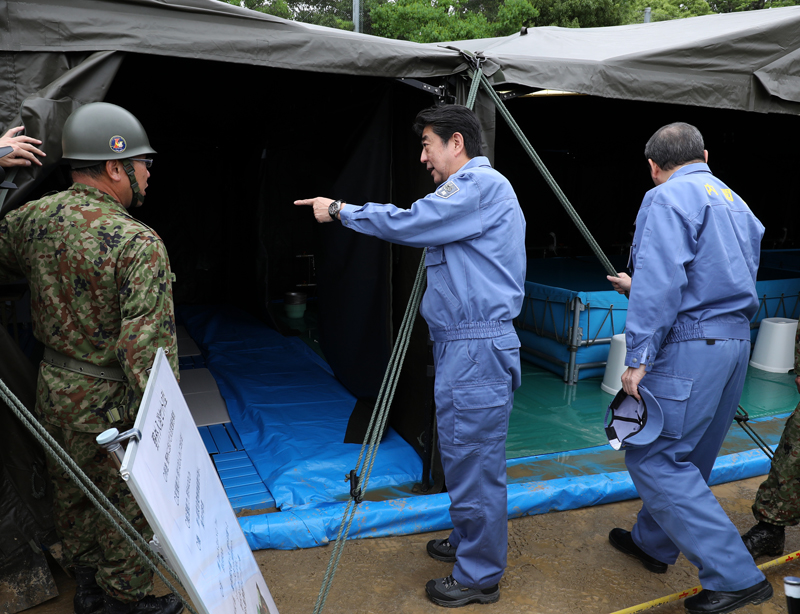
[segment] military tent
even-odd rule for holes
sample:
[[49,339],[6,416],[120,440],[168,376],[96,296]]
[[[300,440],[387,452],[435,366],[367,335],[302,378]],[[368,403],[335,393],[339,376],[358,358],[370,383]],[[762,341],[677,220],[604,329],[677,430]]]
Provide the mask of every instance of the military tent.
[[[414,250],[397,249],[331,225],[316,228],[307,212],[290,205],[295,198],[322,194],[356,203],[369,200],[407,204],[430,190],[429,179],[417,162],[417,142],[409,127],[417,110],[436,102],[465,101],[469,82],[464,78],[473,54],[605,249],[612,251],[625,244],[641,194],[649,187],[641,152],[648,136],[660,125],[679,119],[697,124],[705,134],[715,172],[732,180],[766,225],[773,246],[797,245],[797,194],[790,177],[798,159],[791,136],[800,107],[800,7],[597,29],[530,28],[505,38],[423,45],[295,23],[212,0],[0,0],[0,130],[24,124],[28,133],[44,140],[45,166],[20,170],[13,179],[20,189],[5,193],[0,214],[69,181],[59,164],[61,127],[72,110],[86,103],[103,99],[129,108],[145,125],[158,155],[146,206],[137,215],[164,237],[176,275],[176,303],[232,305],[274,324],[274,302],[310,279],[317,283],[319,341],[334,373],[355,397],[369,401],[377,391],[420,254]],[[534,256],[551,230],[576,254],[587,251],[543,182],[536,178],[510,130],[497,120],[484,95],[478,102],[487,146],[499,169],[512,179],[529,222],[529,255]],[[425,420],[417,417],[427,398],[426,385],[402,386],[396,403],[405,409],[393,422],[420,452],[425,444],[415,440]],[[425,382],[424,327],[419,325],[409,359],[416,371],[409,381]],[[564,90],[580,97],[520,97],[541,90]]]

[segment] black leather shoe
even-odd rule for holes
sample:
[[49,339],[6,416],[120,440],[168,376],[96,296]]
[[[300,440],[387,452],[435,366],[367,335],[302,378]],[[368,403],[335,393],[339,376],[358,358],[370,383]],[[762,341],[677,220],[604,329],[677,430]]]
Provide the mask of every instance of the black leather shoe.
[[612,546],[618,550],[628,555],[638,559],[646,569],[654,573],[662,574],[667,572],[668,564],[662,562],[650,556],[640,549],[634,542],[630,532],[619,528],[613,528],[609,534],[609,541]]
[[689,614],[724,614],[735,610],[748,604],[759,604],[773,597],[773,589],[767,579],[749,588],[731,592],[703,590],[696,595],[685,600],[684,605]]
[[183,609],[183,604],[180,600],[173,592],[162,597],[148,596],[136,602],[128,603],[123,603],[113,598],[106,594],[103,614],[179,614]]
[[432,540],[427,543],[427,553],[433,558],[440,561],[452,563],[456,562],[456,548],[451,545],[448,539],[441,539],[439,540]]
[[93,614],[102,610],[104,603],[104,592],[97,583],[95,577],[96,569],[85,566],[76,566],[72,568],[76,583],[76,590],[73,601],[74,611],[75,614]]
[[785,537],[785,527],[771,524],[764,522],[760,522],[742,536],[743,542],[754,559],[764,555],[775,556],[779,556],[784,553]]
[[431,580],[426,585],[426,591],[431,601],[440,606],[453,608],[475,603],[485,604],[494,603],[499,600],[499,584],[485,589],[477,589],[466,587],[455,580],[452,576]]

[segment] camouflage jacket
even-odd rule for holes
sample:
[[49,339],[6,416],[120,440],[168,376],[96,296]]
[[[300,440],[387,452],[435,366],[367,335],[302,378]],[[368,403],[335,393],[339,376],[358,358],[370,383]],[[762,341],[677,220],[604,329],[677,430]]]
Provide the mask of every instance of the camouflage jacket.
[[800,320],[798,320],[798,326],[796,332],[796,340],[794,362],[794,370],[796,376],[800,377]]
[[46,196],[9,213],[0,222],[0,281],[27,277],[31,290],[31,306],[34,336],[47,347],[70,357],[102,367],[121,366],[128,382],[100,379],[41,363],[37,394],[37,409],[41,418],[60,427],[85,432],[103,432],[119,415],[126,424],[134,420],[158,346],[163,348],[177,377],[177,348],[170,268],[165,246],[156,233],[132,217],[118,201],[94,188],[76,182],[66,191]]

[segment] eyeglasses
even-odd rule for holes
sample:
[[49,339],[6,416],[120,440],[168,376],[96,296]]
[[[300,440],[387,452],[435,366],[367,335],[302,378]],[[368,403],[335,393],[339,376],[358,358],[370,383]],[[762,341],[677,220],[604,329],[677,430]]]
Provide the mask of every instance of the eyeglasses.
[[134,161],[136,161],[143,162],[148,170],[152,167],[154,161],[153,159],[137,158],[132,158],[129,160]]

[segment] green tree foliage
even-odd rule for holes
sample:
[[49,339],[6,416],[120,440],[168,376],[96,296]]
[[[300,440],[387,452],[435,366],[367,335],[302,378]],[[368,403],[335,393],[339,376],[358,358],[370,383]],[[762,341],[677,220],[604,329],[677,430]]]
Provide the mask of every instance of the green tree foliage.
[[534,25],[539,26],[584,27],[596,27],[618,25],[622,23],[627,10],[627,5],[624,1],[616,0],[535,0],[534,4],[539,11],[539,16]]
[[645,8],[651,8],[650,21],[652,22],[699,16],[709,14],[713,12],[706,0],[633,0],[629,6],[628,10],[621,23],[642,23],[644,18]]
[[722,0],[718,1],[714,0],[710,0],[709,3],[713,12],[720,13],[736,12],[790,6],[794,6],[800,4],[800,0]]
[[481,10],[469,10],[466,0],[395,0],[391,2],[375,3],[369,6],[371,33],[381,36],[424,43],[489,37],[507,35],[517,31],[523,26],[531,25],[539,13],[529,0],[507,0],[494,9],[494,18],[491,22]]
[[453,8],[448,3],[428,0],[398,0],[373,5],[370,9],[371,27],[373,34],[384,37],[425,43],[470,38],[482,38],[491,36],[486,18],[480,13],[466,11],[459,1]]
[[539,17],[539,10],[533,2],[533,4],[527,0],[505,0],[500,7],[496,14],[494,21],[496,27],[495,36],[506,36],[519,31],[523,27],[535,26]]
[[[510,35],[524,26],[599,27],[643,22],[646,7],[650,8],[650,21],[660,21],[718,13],[734,12],[800,4],[800,0],[360,0],[362,31],[380,36],[426,43]],[[353,0],[225,0],[231,4],[298,21],[353,31]]]
[[728,13],[798,5],[800,0],[632,0],[627,14],[623,19],[622,23],[639,23],[643,22],[644,8],[651,7],[651,21],[660,21],[718,13]]
[[230,4],[292,20],[346,30],[353,30],[352,13],[352,0],[311,0],[307,1],[291,0],[223,0]]
[[226,0],[227,3],[238,6],[287,19],[292,19],[293,15],[289,8],[286,0]]
[[294,15],[296,21],[352,31],[354,27],[352,16],[352,0],[286,0]]

